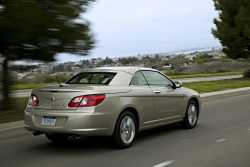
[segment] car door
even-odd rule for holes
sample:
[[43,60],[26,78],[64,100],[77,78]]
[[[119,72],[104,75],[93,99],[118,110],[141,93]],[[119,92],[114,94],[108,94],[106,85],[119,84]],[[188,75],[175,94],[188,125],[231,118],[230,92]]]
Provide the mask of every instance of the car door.
[[180,117],[181,110],[183,109],[184,101],[184,94],[183,94],[177,89],[175,89],[174,83],[164,75],[157,71],[143,71],[143,73],[153,93],[153,98],[152,96],[153,103],[157,111],[156,113],[156,117],[159,122],[162,121],[166,121]]
[[145,122],[149,122],[156,119],[156,111],[153,104],[152,99],[153,94],[152,90],[149,86],[142,72],[139,71],[135,73],[130,83],[131,93],[132,98],[133,100],[133,104],[135,104],[140,116],[141,121],[144,125]]

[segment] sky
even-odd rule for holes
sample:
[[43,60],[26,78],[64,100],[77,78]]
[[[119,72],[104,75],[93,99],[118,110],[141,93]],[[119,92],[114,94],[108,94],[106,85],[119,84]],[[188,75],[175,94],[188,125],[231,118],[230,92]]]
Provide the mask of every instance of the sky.
[[[216,47],[220,46],[219,42],[215,39],[211,33],[211,30],[213,26],[213,19],[218,15],[214,9],[213,2],[212,0],[97,0],[97,2],[93,3],[88,12],[83,17],[89,21],[97,42],[96,47],[90,54],[89,58],[98,57],[118,57],[131,56],[139,54],[171,52],[181,50],[187,50],[193,48],[199,48]],[[59,62],[70,61],[76,61],[83,58],[63,54],[58,59]]]

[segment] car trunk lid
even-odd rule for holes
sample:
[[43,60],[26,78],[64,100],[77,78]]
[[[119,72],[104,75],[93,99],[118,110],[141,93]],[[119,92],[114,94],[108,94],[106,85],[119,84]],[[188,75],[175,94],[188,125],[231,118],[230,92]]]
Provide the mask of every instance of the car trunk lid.
[[39,109],[40,109],[65,110],[74,110],[76,109],[68,108],[68,104],[74,97],[83,95],[102,94],[107,94],[124,93],[129,91],[129,89],[127,88],[121,88],[117,87],[115,88],[108,86],[93,86],[87,85],[66,84],[62,85],[57,85],[39,89],[32,92],[34,94],[38,97],[39,101],[39,106],[35,107]]

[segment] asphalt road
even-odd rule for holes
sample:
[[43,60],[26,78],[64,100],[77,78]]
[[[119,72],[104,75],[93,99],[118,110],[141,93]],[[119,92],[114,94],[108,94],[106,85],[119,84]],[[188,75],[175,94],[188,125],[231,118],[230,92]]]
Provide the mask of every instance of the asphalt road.
[[87,138],[74,143],[62,146],[56,146],[49,143],[43,136],[33,137],[23,129],[17,129],[0,133],[0,167],[71,167],[75,166],[88,167],[131,167],[162,167],[166,166],[181,167],[234,167],[238,166],[243,167],[250,167],[250,95],[243,95],[241,96],[219,99],[204,102],[199,125],[195,130],[184,130],[177,124],[143,132],[139,136],[133,147],[125,150],[116,150],[111,147],[108,138]]

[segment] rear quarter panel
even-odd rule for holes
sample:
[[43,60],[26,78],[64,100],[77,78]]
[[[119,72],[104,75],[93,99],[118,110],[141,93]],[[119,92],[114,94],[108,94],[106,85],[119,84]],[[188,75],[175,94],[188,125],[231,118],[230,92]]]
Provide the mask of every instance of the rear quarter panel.
[[138,114],[139,118],[139,123],[141,126],[144,122],[149,121],[154,119],[154,107],[152,104],[152,92],[150,88],[148,87],[136,87],[131,86],[129,92],[110,94],[105,95],[107,96],[105,100],[101,105],[97,106],[95,112],[105,112],[110,115],[110,120],[111,120],[108,124],[114,128],[117,120],[120,114],[124,111],[129,108],[132,108],[136,110]]

